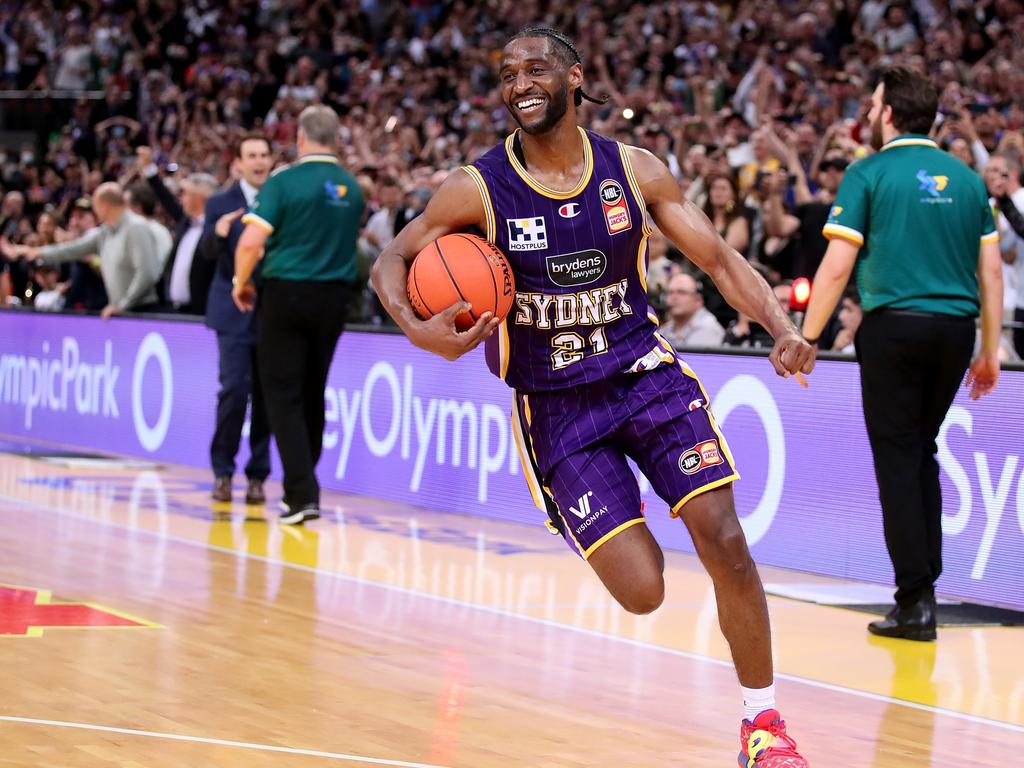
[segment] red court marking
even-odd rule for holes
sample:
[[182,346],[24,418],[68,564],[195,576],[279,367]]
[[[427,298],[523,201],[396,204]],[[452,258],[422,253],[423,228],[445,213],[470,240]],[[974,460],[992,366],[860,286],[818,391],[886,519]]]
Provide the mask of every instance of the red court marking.
[[50,591],[16,587],[8,585],[0,585],[0,635],[10,635],[40,637],[45,629],[84,628],[137,628],[158,626],[90,603],[54,602]]

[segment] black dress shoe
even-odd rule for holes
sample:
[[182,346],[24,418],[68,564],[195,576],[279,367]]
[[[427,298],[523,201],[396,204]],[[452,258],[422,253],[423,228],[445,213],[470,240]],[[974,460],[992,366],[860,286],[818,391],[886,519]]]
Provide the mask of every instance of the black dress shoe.
[[900,638],[918,641],[931,641],[937,639],[936,622],[936,605],[934,596],[928,596],[912,606],[906,607],[895,606],[884,619],[869,623],[868,628],[869,632],[875,635],[894,638]]

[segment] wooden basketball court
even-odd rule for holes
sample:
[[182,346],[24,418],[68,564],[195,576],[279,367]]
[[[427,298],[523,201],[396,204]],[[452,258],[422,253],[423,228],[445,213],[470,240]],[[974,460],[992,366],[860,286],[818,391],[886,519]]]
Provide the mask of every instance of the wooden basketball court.
[[[709,582],[692,556],[668,554],[666,605],[649,617],[633,617],[618,609],[586,566],[543,528],[492,522],[337,494],[324,494],[325,518],[303,529],[278,528],[275,511],[241,505],[210,508],[208,473],[183,468],[117,469],[56,464],[0,453],[0,665],[4,671],[0,721],[0,766],[323,766],[334,764],[476,768],[734,766],[738,749],[739,690],[719,631]],[[945,629],[935,645],[869,638],[865,614],[769,597],[775,632],[779,704],[802,751],[815,767],[1006,766],[1024,754],[1024,629]],[[764,581],[814,581],[807,575],[762,568]]]

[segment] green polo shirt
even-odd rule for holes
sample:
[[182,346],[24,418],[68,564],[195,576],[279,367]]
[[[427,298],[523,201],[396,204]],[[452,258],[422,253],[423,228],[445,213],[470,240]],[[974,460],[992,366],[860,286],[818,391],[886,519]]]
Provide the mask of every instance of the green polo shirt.
[[980,243],[999,240],[984,181],[966,165],[940,148],[924,135],[905,134],[885,144],[881,151],[848,167],[823,232],[827,238],[842,238],[860,247],[857,268],[857,284],[864,311],[887,308],[962,316],[978,316],[979,310],[977,271]]
[[269,232],[261,269],[263,278],[299,281],[353,281],[357,276],[356,243],[363,216],[364,201],[361,189],[353,176],[340,166],[334,155],[307,154],[292,165],[273,174],[260,190],[250,210],[243,218],[243,223],[255,223]]

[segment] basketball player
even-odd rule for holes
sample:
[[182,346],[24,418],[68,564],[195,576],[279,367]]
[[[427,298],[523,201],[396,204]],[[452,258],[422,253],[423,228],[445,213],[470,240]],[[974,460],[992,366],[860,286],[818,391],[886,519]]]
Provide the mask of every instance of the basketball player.
[[[520,128],[472,165],[450,175],[423,212],[384,250],[374,266],[373,283],[385,307],[415,345],[454,360],[486,339],[487,366],[514,389],[513,422],[534,500],[549,513],[550,523],[591,566],[617,601],[632,614],[655,611],[664,597],[664,555],[644,522],[638,484],[625,459],[632,458],[676,517],[681,517],[714,584],[721,628],[729,644],[745,700],[739,765],[761,768],[800,768],[806,766],[775,707],[769,619],[763,589],[735,511],[731,483],[738,478],[730,451],[710,412],[708,396],[693,372],[658,334],[656,317],[646,301],[646,241],[652,230],[650,221],[713,280],[731,305],[769,330],[776,341],[769,360],[781,376],[812,372],[815,354],[786,316],[770,288],[738,253],[726,245],[700,211],[686,200],[664,164],[651,154],[578,128],[576,109],[585,97],[581,59],[571,42],[559,32],[534,27],[517,34],[504,48],[499,76],[502,99]],[[454,317],[470,307],[462,301],[427,321],[418,320],[406,296],[407,265],[419,251],[441,235],[477,228],[509,257],[518,290],[509,316],[501,323],[486,312],[468,332],[455,332]]]

